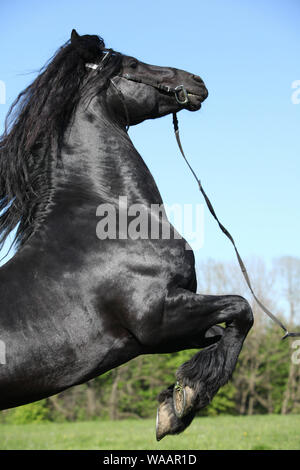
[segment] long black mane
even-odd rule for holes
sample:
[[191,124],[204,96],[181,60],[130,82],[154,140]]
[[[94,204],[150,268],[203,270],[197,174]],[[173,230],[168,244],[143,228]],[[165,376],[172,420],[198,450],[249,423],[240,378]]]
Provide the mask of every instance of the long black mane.
[[[25,243],[33,231],[35,224],[47,202],[49,190],[51,168],[50,164],[54,157],[59,161],[65,132],[79,101],[82,97],[80,90],[87,74],[86,62],[99,62],[104,54],[105,44],[101,37],[94,35],[86,35],[80,36],[73,30],[70,40],[58,49],[54,55],[39,72],[34,82],[21,92],[10,108],[5,123],[5,130],[0,139],[0,251],[10,232],[19,224],[14,240],[17,247]],[[114,60],[110,60],[108,65],[98,74],[91,74],[91,79],[84,83],[90,85],[84,89],[92,90],[97,93],[107,86],[108,80],[120,62],[120,54],[114,54]]]

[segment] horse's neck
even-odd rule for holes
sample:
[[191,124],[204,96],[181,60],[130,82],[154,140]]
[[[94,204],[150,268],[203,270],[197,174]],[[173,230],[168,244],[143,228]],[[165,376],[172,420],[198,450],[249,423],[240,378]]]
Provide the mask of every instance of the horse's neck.
[[[120,196],[139,198],[146,204],[150,202],[160,203],[161,199],[152,175],[134,146],[125,129],[119,126],[109,114],[105,107],[101,108],[95,104],[96,99],[90,103],[88,110],[83,106],[78,109],[71,127],[62,156],[64,170],[57,173],[58,183],[58,189],[63,183],[63,192],[76,191],[77,188],[89,193],[92,199],[96,196],[98,200],[106,200],[111,203]],[[139,202],[135,198],[132,202]]]
[[120,196],[126,196],[128,204],[138,203],[151,204],[162,204],[161,198],[155,183],[146,165],[134,147],[127,133],[110,118],[105,110],[99,114],[99,108],[95,111],[92,101],[88,109],[79,106],[69,130],[62,152],[62,165],[53,164],[51,181],[52,191],[50,201],[40,224],[24,246],[20,251],[20,258],[34,259],[36,263],[47,264],[50,270],[49,258],[62,261],[65,256],[80,257],[82,253],[88,251],[91,255],[94,250],[99,250],[99,241],[96,236],[96,226],[98,221],[96,215],[97,206],[104,203],[118,204]]

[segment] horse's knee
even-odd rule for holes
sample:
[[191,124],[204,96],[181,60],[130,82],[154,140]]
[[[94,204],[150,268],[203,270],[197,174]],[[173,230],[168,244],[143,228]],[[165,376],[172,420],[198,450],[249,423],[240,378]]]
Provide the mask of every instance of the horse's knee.
[[252,309],[249,303],[244,297],[240,296],[234,296],[235,300],[237,316],[237,320],[238,324],[240,324],[248,328],[249,329],[253,326],[254,320]]

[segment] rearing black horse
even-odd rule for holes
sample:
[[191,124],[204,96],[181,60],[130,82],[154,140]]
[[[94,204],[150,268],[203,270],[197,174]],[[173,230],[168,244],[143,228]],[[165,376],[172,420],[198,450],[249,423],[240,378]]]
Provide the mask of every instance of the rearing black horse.
[[[100,240],[96,233],[96,209],[103,204],[113,205],[116,216],[120,215],[119,196],[126,196],[128,205],[139,204],[148,215],[153,205],[162,205],[162,200],[152,176],[127,134],[126,127],[184,109],[197,110],[208,93],[200,77],[180,70],[149,65],[106,48],[99,36],[80,36],[73,30],[70,40],[62,46],[29,87],[20,94],[12,108],[15,116],[3,135],[0,144],[0,227],[3,244],[9,232],[18,225],[16,238],[19,248],[17,253],[0,271],[0,340],[5,346],[5,363],[0,364],[0,409],[18,406],[55,394],[69,387],[89,380],[142,354],[164,353],[193,348],[202,349],[194,357],[179,368],[176,375],[178,381],[160,394],[156,428],[157,439],[183,431],[191,422],[197,410],[207,405],[216,393],[229,379],[234,369],[244,340],[253,323],[253,316],[247,300],[239,296],[227,295],[218,296],[197,294],[193,253],[170,225],[171,235],[168,240],[161,235],[144,237],[119,236]],[[168,223],[164,215],[159,214],[160,228]],[[117,235],[121,235],[121,227],[117,220]]]

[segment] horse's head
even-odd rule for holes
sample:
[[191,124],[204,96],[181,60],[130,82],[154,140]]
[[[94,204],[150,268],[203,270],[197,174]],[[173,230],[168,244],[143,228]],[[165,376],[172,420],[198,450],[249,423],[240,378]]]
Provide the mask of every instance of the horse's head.
[[[207,90],[202,79],[198,76],[175,68],[150,65],[129,56],[123,55],[111,49],[106,49],[103,40],[95,36],[86,35],[81,36],[73,29],[71,37],[71,45],[78,54],[78,60],[85,59],[85,68],[89,71],[87,83],[90,77],[98,90],[103,90],[103,84],[109,84],[106,96],[108,107],[122,123],[129,125],[137,124],[145,120],[160,117],[170,113],[175,113],[184,108],[193,111],[198,110],[208,94]],[[102,85],[99,87],[98,79]]]
[[182,109],[186,109],[193,111],[200,109],[202,103],[209,94],[202,79],[197,75],[173,68],[150,65],[142,62],[132,57],[123,55],[121,68],[117,74],[111,78],[110,92],[108,98],[120,117],[129,125],[135,125],[147,119],[155,118],[163,116],[167,114],[177,112]]
[[[103,39],[95,35],[80,35],[73,29],[70,39],[62,46],[46,64],[32,83],[20,93],[9,111],[6,129],[0,139],[0,249],[10,232],[18,226],[16,238],[18,244],[24,244],[33,232],[32,214],[41,214],[49,201],[50,182],[48,166],[52,158],[58,163],[62,157],[62,150],[71,133],[66,130],[75,123],[75,114],[80,107],[78,120],[86,112],[86,122],[91,122],[100,115],[111,118],[122,126],[138,124],[146,119],[155,118],[184,109],[195,110],[199,109],[203,100],[207,97],[207,91],[200,77],[177,69],[148,65],[137,60],[106,48]],[[87,141],[89,137],[84,126],[78,125],[84,137]]]

